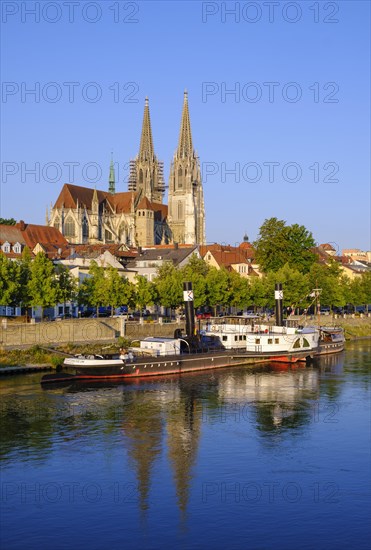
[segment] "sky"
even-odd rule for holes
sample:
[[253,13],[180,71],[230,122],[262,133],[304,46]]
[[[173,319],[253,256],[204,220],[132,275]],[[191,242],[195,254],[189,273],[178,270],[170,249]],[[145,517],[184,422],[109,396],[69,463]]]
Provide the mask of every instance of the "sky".
[[149,98],[154,146],[157,157],[164,161],[166,180],[177,145],[184,89],[188,91],[193,141],[200,160],[205,197],[207,242],[240,243],[246,233],[254,241],[264,220],[273,217],[307,226],[317,243],[331,242],[339,254],[343,248],[370,249],[370,4],[366,1],[235,2],[79,1],[1,1],[1,61],[2,99],[0,216],[44,225],[46,208],[55,202],[64,182],[107,190],[111,151],[116,165],[116,191],[127,191],[128,162],[138,153],[145,96]]

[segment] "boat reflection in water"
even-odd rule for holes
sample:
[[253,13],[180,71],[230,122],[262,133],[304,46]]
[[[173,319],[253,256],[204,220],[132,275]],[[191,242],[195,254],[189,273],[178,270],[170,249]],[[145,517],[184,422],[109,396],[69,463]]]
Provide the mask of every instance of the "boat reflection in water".
[[[209,451],[200,457],[200,441],[215,441],[215,433],[240,432],[250,443],[254,432],[265,437],[274,445],[279,445],[279,438],[268,438],[275,431],[281,438],[290,437],[288,433],[308,427],[313,419],[313,404],[323,395],[321,370],[330,374],[324,382],[325,396],[332,393],[331,371],[335,373],[335,389],[338,394],[341,390],[342,355],[320,358],[319,367],[284,368],[262,367],[251,372],[238,366],[228,371],[204,372],[133,381],[129,383],[97,382],[72,382],[68,387],[39,390],[43,409],[34,422],[30,413],[28,399],[14,399],[13,393],[6,397],[1,413],[5,436],[3,448],[5,460],[12,460],[14,450],[21,455],[27,450],[27,457],[46,460],[53,442],[61,440],[78,442],[86,432],[97,434],[112,434],[126,452],[114,475],[124,484],[134,477],[137,497],[135,501],[144,519],[149,509],[164,498],[166,486],[173,485],[183,525],[186,519],[195,466],[210,461]],[[40,432],[40,423],[45,425],[42,447],[32,436],[36,428]],[[244,411],[237,426],[234,419],[236,408]],[[20,429],[15,431],[15,420]],[[262,445],[260,436],[256,445]],[[227,446],[225,453],[233,452]],[[164,468],[164,459],[169,466]]]

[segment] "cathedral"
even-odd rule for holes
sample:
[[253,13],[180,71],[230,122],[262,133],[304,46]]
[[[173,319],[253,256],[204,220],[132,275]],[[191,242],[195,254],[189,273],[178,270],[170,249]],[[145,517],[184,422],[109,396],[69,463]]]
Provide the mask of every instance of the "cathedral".
[[171,164],[168,189],[168,206],[163,203],[165,187],[163,162],[158,160],[154,151],[148,99],[145,100],[144,112],[139,152],[136,158],[130,161],[128,192],[116,192],[114,166],[111,159],[108,190],[104,191],[70,184],[64,185],[55,204],[47,214],[47,224],[58,229],[70,243],[103,244],[111,243],[145,247],[160,244],[178,243],[183,244],[205,244],[205,212],[199,160],[193,147],[188,104],[188,95],[185,91],[178,146]]

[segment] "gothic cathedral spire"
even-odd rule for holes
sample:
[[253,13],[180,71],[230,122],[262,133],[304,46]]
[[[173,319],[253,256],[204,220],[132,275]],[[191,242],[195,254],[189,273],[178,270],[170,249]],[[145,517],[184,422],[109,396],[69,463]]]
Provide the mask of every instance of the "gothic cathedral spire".
[[191,156],[193,152],[192,138],[191,131],[189,112],[188,103],[188,94],[185,90],[184,97],[181,124],[179,138],[177,154],[179,158],[186,158]]
[[111,154],[111,159],[109,175],[109,193],[111,194],[115,194],[115,175],[113,159],[112,155]]
[[155,155],[154,150],[151,126],[148,97],[145,101],[142,129],[138,156],[130,162],[129,191],[135,191],[139,192],[141,197],[146,197],[149,201],[162,203],[162,200],[165,189],[163,173],[163,162],[159,161]]
[[188,95],[185,90],[178,146],[171,165],[169,184],[169,212],[168,219],[174,242],[190,244],[205,244],[205,216],[204,201],[199,160],[193,147],[188,104]]

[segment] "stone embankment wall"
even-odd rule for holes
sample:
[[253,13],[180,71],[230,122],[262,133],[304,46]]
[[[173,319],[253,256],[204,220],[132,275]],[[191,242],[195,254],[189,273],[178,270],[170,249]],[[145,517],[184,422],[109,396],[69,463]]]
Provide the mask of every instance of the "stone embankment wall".
[[62,345],[68,343],[79,344],[83,343],[112,342],[121,335],[130,339],[139,339],[148,336],[166,336],[173,337],[174,331],[178,328],[184,329],[184,323],[150,323],[126,322],[121,318],[103,318],[99,319],[75,319],[53,322],[41,322],[33,324],[18,324],[14,322],[0,322],[0,345],[1,349],[12,348],[25,348],[37,345],[46,346]]

